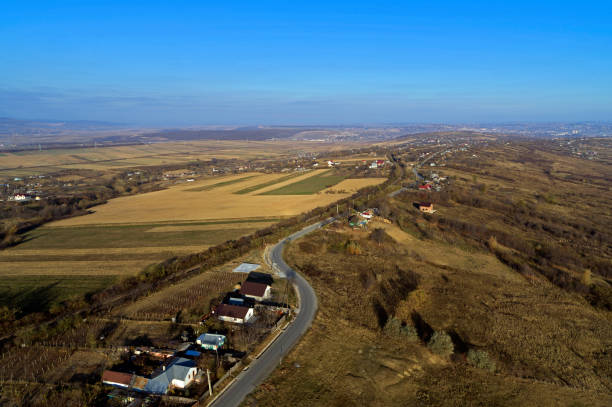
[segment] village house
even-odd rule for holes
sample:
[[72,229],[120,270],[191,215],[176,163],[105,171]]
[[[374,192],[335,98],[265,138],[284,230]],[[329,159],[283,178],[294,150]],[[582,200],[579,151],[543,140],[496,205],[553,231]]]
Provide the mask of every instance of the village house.
[[196,343],[204,349],[211,350],[217,350],[225,344],[226,338],[224,335],[206,333],[201,335],[196,339]]
[[424,202],[419,204],[419,209],[421,212],[428,213],[434,213],[435,211],[433,205],[433,203]]
[[195,361],[185,358],[178,357],[172,360],[167,366],[163,366],[163,371],[158,375],[148,380],[144,388],[144,392],[155,394],[166,394],[171,387],[179,388],[182,389],[188,387],[194,380],[198,370]]
[[222,321],[243,324],[247,322],[252,318],[254,314],[254,310],[253,308],[234,305],[225,304],[221,304],[215,309],[214,313],[218,319]]
[[423,190],[430,191],[431,189],[432,188],[430,184],[426,184],[424,185],[419,185],[418,188],[419,190]]
[[372,211],[371,210],[367,210],[365,211],[360,213],[360,216],[363,218],[368,219],[372,219],[372,218],[374,215]]
[[271,288],[269,285],[261,283],[250,281],[246,281],[241,285],[240,292],[243,295],[247,297],[252,298],[258,301],[262,301],[271,297]]

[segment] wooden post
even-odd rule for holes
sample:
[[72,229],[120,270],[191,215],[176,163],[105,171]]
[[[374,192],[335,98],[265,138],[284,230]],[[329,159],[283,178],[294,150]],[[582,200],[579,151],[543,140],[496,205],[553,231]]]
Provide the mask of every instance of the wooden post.
[[212,387],[210,377],[210,372],[208,368],[207,369],[207,377],[209,390],[209,394],[211,397],[213,393],[212,391]]

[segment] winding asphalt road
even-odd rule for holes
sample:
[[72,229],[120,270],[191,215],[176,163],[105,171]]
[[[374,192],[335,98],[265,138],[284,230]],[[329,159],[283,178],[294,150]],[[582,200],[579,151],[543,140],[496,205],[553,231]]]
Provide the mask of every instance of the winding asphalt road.
[[283,251],[287,243],[314,231],[334,221],[334,217],[309,226],[293,234],[276,244],[270,251],[270,260],[275,268],[286,275],[287,279],[295,285],[299,298],[300,307],[294,320],[261,355],[250,364],[247,369],[241,372],[224,392],[211,403],[210,407],[237,407],[248,394],[259,384],[272,373],[280,363],[282,359],[293,347],[310,326],[315,316],[317,308],[317,298],[313,289],[303,277],[288,266],[283,259]]

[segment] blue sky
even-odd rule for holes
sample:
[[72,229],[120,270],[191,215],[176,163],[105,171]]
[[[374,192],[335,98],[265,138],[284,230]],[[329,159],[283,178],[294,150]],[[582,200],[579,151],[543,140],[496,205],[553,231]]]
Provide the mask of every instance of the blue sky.
[[112,121],[157,126],[212,124],[328,124],[428,122],[612,120],[612,4],[608,1],[461,1],[343,2],[191,1],[4,1],[0,15],[0,116],[70,120],[81,119]]

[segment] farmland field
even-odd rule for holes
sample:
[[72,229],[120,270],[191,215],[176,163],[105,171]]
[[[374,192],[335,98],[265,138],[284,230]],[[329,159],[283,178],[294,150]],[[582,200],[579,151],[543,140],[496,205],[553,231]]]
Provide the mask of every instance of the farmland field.
[[80,276],[74,276],[64,275],[60,276],[46,275],[16,275],[10,276],[0,275],[0,306],[18,307],[23,313],[27,313],[50,307],[56,301],[74,296],[79,296],[102,289],[115,281],[117,276],[102,276],[98,275]]
[[325,143],[317,143],[302,141],[226,141],[207,140],[205,141],[171,142],[98,148],[64,149],[58,149],[38,151],[6,152],[0,158],[0,176],[24,176],[48,173],[68,169],[109,170],[119,168],[142,166],[186,163],[200,160],[241,158],[242,159],[271,158],[292,152],[305,151],[318,151],[340,149],[348,145],[332,145]]
[[31,311],[49,309],[53,304],[65,299],[97,291],[113,283],[123,276],[135,274],[148,265],[173,257],[204,250],[208,247],[252,232],[269,225],[278,219],[252,219],[247,222],[232,220],[207,222],[173,223],[165,222],[145,224],[91,225],[60,227],[42,227],[28,233],[25,243],[0,252],[0,305],[18,306],[25,314]]
[[206,191],[217,188],[218,187],[229,185],[236,183],[245,181],[256,176],[257,175],[250,175],[252,176],[248,176],[240,178],[234,178],[226,181],[222,181],[217,183],[212,184],[208,184],[201,186],[193,188],[188,189],[187,191],[196,192],[202,191]]
[[316,175],[307,178],[273,190],[262,193],[262,195],[309,195],[333,186],[344,179],[344,177],[339,175],[333,175],[331,171],[317,171]]
[[[52,223],[48,227],[90,225],[106,225],[120,223],[140,222],[144,223],[173,222],[180,223],[219,220],[231,218],[239,218],[245,221],[255,218],[277,218],[293,216],[320,206],[325,206],[350,195],[355,188],[345,188],[345,193],[328,194],[315,192],[323,192],[326,185],[335,184],[341,181],[341,177],[327,174],[327,170],[315,170],[278,184],[290,183],[281,188],[287,188],[288,195],[278,195],[278,190],[272,195],[263,189],[246,194],[237,194],[244,189],[286,177],[282,174],[268,174],[256,173],[235,175],[224,177],[220,180],[211,179],[185,184],[179,184],[165,190],[113,199],[106,204],[92,208],[93,214],[71,218]],[[376,185],[383,182],[385,178],[366,178],[355,180],[344,180],[362,188],[369,185]],[[226,183],[211,190],[205,187],[220,182]],[[249,178],[227,184],[228,181],[249,177]]]
[[248,187],[235,192],[237,194],[246,194],[252,192],[283,182],[294,178],[300,175],[299,173],[293,173],[280,178],[275,179]]
[[[96,291],[124,276],[134,275],[148,265],[173,257],[201,251],[211,246],[252,233],[282,219],[317,207],[326,205],[351,194],[355,189],[384,182],[382,178],[344,180],[336,186],[345,192],[331,194],[315,193],[325,186],[341,181],[342,177],[329,176],[329,170],[316,170],[303,173],[285,174],[243,173],[175,185],[168,189],[114,199],[105,204],[91,208],[91,214],[53,222],[27,233],[23,242],[0,252],[0,296],[26,304],[38,295],[43,295],[43,308],[49,308],[53,303],[75,295]],[[257,193],[280,188],[290,188],[304,195],[264,196]]]
[[[181,284],[168,288],[136,302],[120,310],[120,314],[124,317],[143,320],[160,320],[169,319],[181,311],[200,317],[210,311],[209,302],[223,293],[231,291],[235,284],[243,282],[248,275],[241,273],[214,271],[207,271]],[[189,316],[183,314],[184,318]]]

